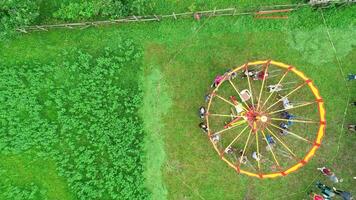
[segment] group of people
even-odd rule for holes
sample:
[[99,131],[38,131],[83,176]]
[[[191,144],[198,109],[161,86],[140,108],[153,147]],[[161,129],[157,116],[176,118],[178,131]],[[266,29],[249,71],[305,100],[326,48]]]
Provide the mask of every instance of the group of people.
[[269,74],[263,70],[258,71],[253,69],[247,69],[243,71],[243,75],[242,76],[243,78],[246,77],[252,78],[254,80],[263,80],[268,77]]
[[[244,78],[248,77],[255,81],[259,80],[263,80],[269,76],[269,74],[263,70],[245,69],[240,76]],[[233,71],[229,69],[222,75],[217,75],[212,83],[211,87],[214,88],[220,85],[223,81],[235,79],[238,75],[237,72]],[[209,129],[204,119],[207,113],[206,108],[202,105],[199,109],[199,117],[203,120],[199,124],[199,128],[205,133],[209,133]],[[280,135],[288,135],[288,128],[294,123],[291,121],[286,121],[288,122],[283,122],[279,125],[281,129]],[[270,134],[266,134],[265,140],[267,144],[266,146],[266,150],[271,150],[276,144],[274,139]],[[291,103],[287,97],[280,97],[280,101],[283,103],[283,107],[286,109],[293,107],[292,103]],[[271,85],[267,86],[270,92],[278,92],[282,90],[282,84],[277,84],[275,85]],[[291,114],[286,111],[281,113],[282,118],[289,120],[293,119],[294,115]],[[236,100],[236,98],[232,96],[232,100],[235,105],[234,98],[237,103],[236,109],[237,115],[238,113],[244,111],[237,106],[242,106],[242,104]],[[211,138],[214,143],[219,142],[220,138],[220,134],[211,134]],[[206,94],[205,97],[205,102],[208,103],[212,96],[212,94]],[[259,156],[254,151],[251,156],[255,160],[259,160]],[[226,149],[228,154],[234,152],[234,149],[230,148]],[[240,97],[244,97],[243,92],[241,90]],[[249,99],[247,96],[246,99],[243,98],[242,101],[245,101]],[[224,128],[230,128],[228,127],[226,122]],[[236,119],[232,115],[232,120]],[[247,160],[247,157],[243,159],[243,160]]]
[[[220,83],[226,79],[230,79],[231,80],[236,78],[237,76],[237,72],[235,72],[230,69],[229,69],[222,75],[217,75],[214,80],[211,86],[213,88],[217,87]],[[203,106],[201,106],[198,113],[201,120],[205,120],[204,119],[207,113],[206,112],[206,108]],[[203,121],[199,123],[199,128],[201,128],[202,129],[204,133],[208,133],[209,130],[207,125],[206,125],[204,121]],[[208,103],[212,96],[212,94],[208,93],[210,94],[205,95],[205,102]],[[214,139],[217,140],[217,138]]]
[[[349,200],[353,199],[353,198],[350,192],[339,190],[334,187],[331,187],[318,181],[315,186],[320,190],[321,194],[317,194],[312,191],[311,190],[310,194],[313,200],[330,200],[334,198],[332,197],[338,196],[342,199],[345,200]],[[330,169],[326,167],[320,167],[322,168],[317,168],[324,176],[328,177],[329,180],[334,184],[338,183],[343,181],[343,179],[337,177],[334,172]],[[356,125],[352,124],[348,124],[348,130],[351,132],[356,132],[355,129]],[[347,78],[348,80],[349,81],[356,80],[356,74],[349,74]],[[356,106],[356,102],[353,102],[349,104],[352,106]]]
[[[317,181],[316,186],[320,191],[320,193],[316,193],[312,191],[310,191],[310,195],[313,200],[331,200],[333,197],[338,196],[342,198],[344,200],[349,200],[353,199],[353,198],[350,192],[339,190],[334,187],[331,187],[324,184],[319,181]],[[343,181],[343,179],[339,179],[332,170],[326,167],[322,167],[320,168],[316,168],[333,183],[338,183]]]
[[233,71],[231,70],[233,69],[229,69],[222,75],[217,75],[214,80],[211,86],[211,88],[213,88],[217,87],[220,83],[226,79],[230,79],[231,80],[236,78],[237,76],[237,72]]

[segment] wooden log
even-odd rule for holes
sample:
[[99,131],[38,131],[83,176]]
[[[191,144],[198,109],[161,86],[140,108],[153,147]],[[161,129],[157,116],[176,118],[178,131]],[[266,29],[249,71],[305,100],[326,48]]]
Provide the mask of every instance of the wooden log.
[[44,31],[49,31],[41,26],[36,26],[37,28]]
[[157,21],[160,21],[160,18],[156,15],[154,15]]

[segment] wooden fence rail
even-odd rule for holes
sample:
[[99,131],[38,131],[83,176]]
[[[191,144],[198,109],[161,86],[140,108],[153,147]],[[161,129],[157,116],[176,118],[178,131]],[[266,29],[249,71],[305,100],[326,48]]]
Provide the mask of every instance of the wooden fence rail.
[[[129,17],[110,20],[79,22],[72,23],[52,24],[36,25],[30,26],[26,26],[16,29],[16,30],[20,32],[27,33],[33,31],[48,31],[49,29],[62,28],[67,28],[71,29],[75,28],[84,29],[94,26],[99,26],[115,24],[134,22],[158,22],[167,19],[171,19],[176,20],[184,18],[193,18],[194,15],[197,14],[201,17],[207,17],[230,16],[253,15],[257,15],[263,13],[275,13],[280,11],[285,12],[286,10],[291,11],[295,10],[301,7],[312,5],[310,4],[302,3],[304,4],[295,4],[279,5],[267,6],[256,8],[245,9],[231,8],[218,9],[202,11],[190,12],[179,13],[175,13],[164,15],[158,15],[136,16],[129,16]],[[344,2],[356,2],[353,0],[348,0]]]

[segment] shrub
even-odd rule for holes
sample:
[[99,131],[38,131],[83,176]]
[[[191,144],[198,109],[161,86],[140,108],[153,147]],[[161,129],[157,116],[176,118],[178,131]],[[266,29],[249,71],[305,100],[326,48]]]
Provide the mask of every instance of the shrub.
[[50,64],[28,63],[17,67],[9,66],[2,66],[3,70],[0,73],[0,100],[5,103],[0,104],[0,112],[7,115],[0,115],[0,151],[4,154],[11,154],[22,153],[30,150],[37,152],[38,156],[56,161],[58,173],[66,179],[72,192],[79,199],[148,199],[148,194],[144,187],[142,141],[144,137],[142,122],[138,114],[138,110],[142,103],[142,96],[138,81],[141,68],[141,50],[128,39],[119,44],[115,49],[107,48],[102,55],[95,57],[85,52],[74,49],[62,54],[66,61],[60,64]]
[[59,10],[54,13],[54,17],[60,19],[69,21],[78,20],[85,20],[97,18],[106,18],[104,17],[115,18],[122,17],[130,15],[142,15],[148,12],[149,8],[149,1],[145,0],[129,0],[131,1],[123,0],[90,0],[88,1],[80,1],[75,3],[63,4]]
[[2,39],[6,38],[14,33],[15,29],[26,25],[29,25],[34,22],[39,15],[39,10],[37,5],[35,1],[27,0],[3,0],[1,1],[0,2],[0,39]]

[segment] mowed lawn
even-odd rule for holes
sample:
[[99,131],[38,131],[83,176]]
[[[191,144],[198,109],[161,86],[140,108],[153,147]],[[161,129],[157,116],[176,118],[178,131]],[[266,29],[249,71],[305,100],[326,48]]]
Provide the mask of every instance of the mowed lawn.
[[[355,69],[356,59],[356,44],[355,21],[351,18],[342,16],[343,9],[339,14],[327,13],[325,21],[331,20],[330,38],[319,11],[314,12],[308,9],[296,12],[287,20],[257,20],[251,17],[237,17],[205,18],[198,22],[189,20],[183,21],[168,21],[160,23],[131,24],[83,30],[61,30],[31,34],[1,45],[0,60],[6,64],[33,59],[42,62],[61,61],[57,54],[65,49],[75,47],[83,49],[94,54],[101,49],[114,44],[118,36],[131,38],[142,44],[144,51],[143,65],[144,69],[142,80],[145,96],[141,114],[144,119],[147,137],[146,142],[147,161],[146,166],[147,187],[153,192],[153,199],[250,199],[307,199],[307,191],[314,188],[315,179],[332,185],[325,177],[320,176],[316,168],[325,165],[330,167],[345,180],[335,186],[355,193],[353,176],[355,172],[354,168],[356,161],[353,157],[355,136],[342,129],[343,125],[354,122],[356,118],[355,108],[349,107],[345,122],[344,114],[349,96],[355,101],[356,84],[345,81],[345,75]],[[271,180],[261,180],[239,175],[222,161],[213,149],[207,138],[198,127],[199,119],[196,111],[204,102],[204,96],[209,90],[210,85],[215,76],[235,66],[240,66],[247,61],[272,59],[296,66],[314,81],[324,99],[327,112],[327,122],[326,135],[320,148],[310,163],[296,172],[285,177]],[[71,195],[65,186],[65,181],[55,174],[53,164],[49,162],[49,172],[44,172],[37,181],[46,184],[45,179],[52,180],[51,189],[61,188],[62,197],[70,199]],[[24,158],[5,158],[12,161],[6,167],[10,168],[28,161]],[[40,165],[25,169],[33,171],[22,175],[32,177],[32,173],[39,173],[44,164],[39,161]],[[341,25],[336,24],[335,16],[342,21]],[[330,39],[336,49],[335,55]],[[307,13],[310,18],[302,17]]]

